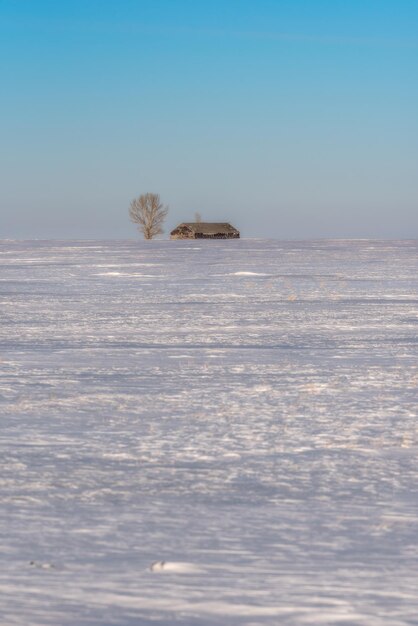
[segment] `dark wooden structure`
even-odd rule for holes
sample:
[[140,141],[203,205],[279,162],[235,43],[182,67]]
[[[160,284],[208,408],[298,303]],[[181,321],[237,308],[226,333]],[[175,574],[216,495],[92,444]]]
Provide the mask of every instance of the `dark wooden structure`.
[[232,239],[240,238],[240,232],[228,223],[190,222],[192,223],[180,223],[171,233],[170,239]]

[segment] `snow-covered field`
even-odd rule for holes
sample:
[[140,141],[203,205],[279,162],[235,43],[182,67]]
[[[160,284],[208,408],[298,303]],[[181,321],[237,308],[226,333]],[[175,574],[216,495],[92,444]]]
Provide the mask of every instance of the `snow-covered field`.
[[0,626],[237,625],[313,626],[334,625],[394,626],[418,623],[418,241],[325,241],[289,242],[244,240],[197,242],[5,241],[0,244],[0,491],[1,510]]

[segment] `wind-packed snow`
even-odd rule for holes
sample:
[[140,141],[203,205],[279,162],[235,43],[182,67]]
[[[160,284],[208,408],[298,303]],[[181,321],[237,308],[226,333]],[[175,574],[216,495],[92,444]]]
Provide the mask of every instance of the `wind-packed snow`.
[[418,624],[418,241],[324,241],[290,242],[238,240],[230,241],[83,242],[3,241],[0,245],[0,490],[1,512],[0,625],[9,626],[259,625],[296,626],[348,625],[393,626]]

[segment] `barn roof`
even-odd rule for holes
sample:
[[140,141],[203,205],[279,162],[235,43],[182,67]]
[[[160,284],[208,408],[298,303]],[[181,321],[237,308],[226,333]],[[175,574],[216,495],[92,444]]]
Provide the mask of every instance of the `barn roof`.
[[201,233],[207,235],[222,233],[228,234],[229,233],[234,233],[238,232],[232,225],[228,223],[200,222],[188,222],[186,223],[181,223],[177,228],[185,226],[195,233]]

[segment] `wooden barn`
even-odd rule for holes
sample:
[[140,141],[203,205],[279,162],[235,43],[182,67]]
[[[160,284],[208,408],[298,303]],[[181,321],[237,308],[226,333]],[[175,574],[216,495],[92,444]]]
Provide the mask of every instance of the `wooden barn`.
[[180,223],[171,233],[170,239],[229,239],[233,238],[235,239],[240,237],[240,232],[228,223],[193,222],[188,223]]

